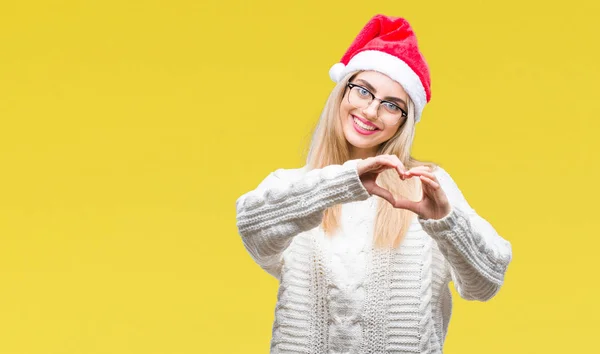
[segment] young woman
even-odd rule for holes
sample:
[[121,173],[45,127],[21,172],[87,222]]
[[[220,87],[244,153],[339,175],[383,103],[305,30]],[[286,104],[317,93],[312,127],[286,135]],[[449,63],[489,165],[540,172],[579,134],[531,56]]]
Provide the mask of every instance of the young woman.
[[450,280],[462,299],[488,301],[499,291],[512,256],[511,244],[500,236],[491,225],[471,208],[449,174],[441,167],[413,159],[410,154],[415,127],[430,96],[429,71],[410,26],[404,19],[377,15],[367,23],[338,64],[331,67],[330,76],[337,84],[328,99],[313,137],[306,166],[296,169],[279,169],[268,175],[256,189],[243,195],[236,201],[238,229],[244,245],[256,263],[280,281],[270,353],[441,353],[452,310]]

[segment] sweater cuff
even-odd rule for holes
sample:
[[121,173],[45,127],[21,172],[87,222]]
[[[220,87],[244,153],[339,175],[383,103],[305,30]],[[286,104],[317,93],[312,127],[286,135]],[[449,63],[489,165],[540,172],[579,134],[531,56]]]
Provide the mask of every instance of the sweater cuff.
[[358,168],[357,166],[360,159],[356,159],[352,160],[348,160],[342,165],[350,171],[351,175],[350,179],[347,181],[349,190],[353,191],[353,199],[357,201],[365,200],[372,196],[366,189],[363,184],[358,173]]
[[424,219],[419,216],[417,218],[422,227],[424,231],[434,238],[443,238],[448,232],[452,230],[456,227],[462,222],[463,223],[467,218],[466,214],[459,209],[454,206],[451,206],[451,211],[447,215],[440,219]]

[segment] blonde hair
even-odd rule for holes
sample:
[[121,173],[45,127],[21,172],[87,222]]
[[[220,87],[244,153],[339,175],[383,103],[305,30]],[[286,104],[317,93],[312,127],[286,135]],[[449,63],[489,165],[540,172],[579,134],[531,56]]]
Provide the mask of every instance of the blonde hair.
[[[360,71],[347,74],[334,88],[327,100],[317,125],[314,131],[307,158],[307,165],[309,169],[321,168],[333,164],[342,164],[350,158],[350,148],[342,129],[342,124],[339,114],[339,108],[346,91],[346,84]],[[382,198],[378,198],[377,212],[373,232],[375,246],[380,248],[389,247],[397,248],[402,241],[416,215],[408,210],[395,208]],[[397,156],[408,169],[421,165],[426,165],[434,169],[437,164],[417,160],[410,156],[410,152],[414,137],[415,123],[415,111],[413,102],[409,99],[408,106],[408,117],[393,137],[379,146],[377,154],[392,154]],[[399,184],[399,176],[392,170],[386,170],[378,175],[377,183],[389,191],[395,196],[402,196],[411,200],[419,200],[421,196],[421,181],[414,177]],[[321,225],[327,235],[332,236],[338,228],[341,214],[341,205],[338,204],[325,210]]]

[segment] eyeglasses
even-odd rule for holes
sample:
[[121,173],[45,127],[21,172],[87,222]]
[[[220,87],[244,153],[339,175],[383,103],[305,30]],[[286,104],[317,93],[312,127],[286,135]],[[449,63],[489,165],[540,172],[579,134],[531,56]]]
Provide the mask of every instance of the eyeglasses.
[[[377,115],[386,125],[396,125],[403,118],[407,117],[407,112],[396,104],[392,102],[379,99],[365,87],[348,82],[347,86],[350,90],[348,96],[348,102],[355,107],[360,109],[364,109],[370,106],[374,100],[378,100],[380,103],[377,109]],[[384,110],[381,110],[382,106]]]

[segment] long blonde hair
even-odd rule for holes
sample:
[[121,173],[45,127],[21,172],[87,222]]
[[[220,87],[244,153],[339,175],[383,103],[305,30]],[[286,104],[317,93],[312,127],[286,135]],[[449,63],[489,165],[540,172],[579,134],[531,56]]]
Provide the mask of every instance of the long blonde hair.
[[[327,100],[313,135],[307,158],[307,165],[309,169],[321,168],[333,164],[342,164],[350,158],[350,147],[343,133],[341,120],[339,114],[339,108],[346,91],[346,85],[360,71],[347,74],[334,88]],[[397,248],[402,241],[416,215],[408,210],[395,208],[382,198],[378,198],[377,212],[374,227],[374,245],[379,248],[390,247]],[[377,154],[395,154],[408,169],[420,165],[425,165],[435,169],[436,164],[417,160],[410,156],[410,152],[414,137],[415,123],[415,111],[413,102],[409,98],[408,107],[408,117],[393,137],[380,145]],[[377,181],[379,185],[391,192],[395,196],[401,196],[417,201],[421,196],[421,184],[417,178],[412,178],[401,183],[397,174],[392,170],[387,170],[379,174]],[[338,204],[325,210],[323,220],[321,225],[327,235],[332,236],[338,228],[341,214],[341,205]]]

